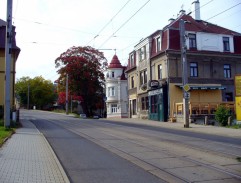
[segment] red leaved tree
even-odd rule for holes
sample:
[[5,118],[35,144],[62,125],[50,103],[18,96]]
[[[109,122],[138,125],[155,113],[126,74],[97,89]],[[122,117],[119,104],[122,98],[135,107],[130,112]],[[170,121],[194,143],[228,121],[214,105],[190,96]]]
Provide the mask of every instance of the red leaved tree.
[[101,52],[89,46],[87,47],[73,47],[69,49],[65,52],[60,55],[55,61],[56,68],[60,69],[57,71],[60,76],[57,82],[65,87],[66,81],[66,77],[68,73],[68,82],[69,90],[72,95],[79,96],[83,97],[83,102],[81,103],[85,113],[88,115],[92,115],[92,110],[97,108],[95,104],[99,102],[98,100],[103,93],[104,80],[104,76],[103,72],[107,66],[107,61],[102,52]]

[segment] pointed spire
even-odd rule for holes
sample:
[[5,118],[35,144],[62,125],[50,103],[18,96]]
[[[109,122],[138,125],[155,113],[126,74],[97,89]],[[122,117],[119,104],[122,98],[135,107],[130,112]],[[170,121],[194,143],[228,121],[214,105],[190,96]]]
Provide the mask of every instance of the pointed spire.
[[110,61],[110,63],[108,68],[123,68],[123,67],[120,62],[116,54],[113,56],[111,63]]

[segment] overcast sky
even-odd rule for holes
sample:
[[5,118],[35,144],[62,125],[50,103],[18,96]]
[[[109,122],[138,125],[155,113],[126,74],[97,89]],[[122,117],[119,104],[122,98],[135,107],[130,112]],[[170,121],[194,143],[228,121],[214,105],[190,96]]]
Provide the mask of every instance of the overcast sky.
[[[112,49],[114,50],[102,50],[109,63],[115,53],[114,48],[122,64],[127,65],[128,54],[132,51],[134,47],[141,39],[146,37],[157,30],[162,28],[167,25],[169,18],[176,18],[179,12],[182,8],[188,12],[192,11],[192,2],[195,0],[170,0],[166,1],[162,0],[13,0],[13,23],[16,28],[16,38],[17,44],[21,51],[17,61],[17,79],[26,76],[34,77],[42,75],[46,79],[55,80],[59,77],[56,72],[54,60],[62,53],[72,46],[85,46],[89,45],[97,49]],[[200,0],[201,12],[201,19],[241,33],[241,0]],[[6,21],[7,0],[0,0],[0,19]]]

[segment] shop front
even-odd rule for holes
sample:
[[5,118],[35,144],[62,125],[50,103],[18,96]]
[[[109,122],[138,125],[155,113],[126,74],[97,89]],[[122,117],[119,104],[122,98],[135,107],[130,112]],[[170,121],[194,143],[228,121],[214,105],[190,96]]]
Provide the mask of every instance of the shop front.
[[[166,122],[167,120],[168,112],[167,98],[167,94],[166,85],[164,86],[158,86],[160,85],[151,88],[153,89],[148,92],[149,106],[149,118],[150,120],[161,121]],[[159,82],[155,80],[154,80],[150,82]],[[153,86],[153,83],[149,84],[152,86]]]

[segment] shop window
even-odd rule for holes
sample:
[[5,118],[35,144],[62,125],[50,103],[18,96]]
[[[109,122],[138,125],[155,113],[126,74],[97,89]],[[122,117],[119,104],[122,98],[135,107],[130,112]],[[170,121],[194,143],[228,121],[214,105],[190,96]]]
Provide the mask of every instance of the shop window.
[[230,64],[224,64],[224,78],[231,78],[231,68]]
[[198,77],[198,64],[193,62],[194,63],[190,63],[190,76],[193,77]]
[[152,96],[151,97],[151,113],[157,113],[157,109],[158,105],[157,107],[158,103],[158,96],[156,95]]
[[117,113],[117,104],[111,104],[111,113]]

